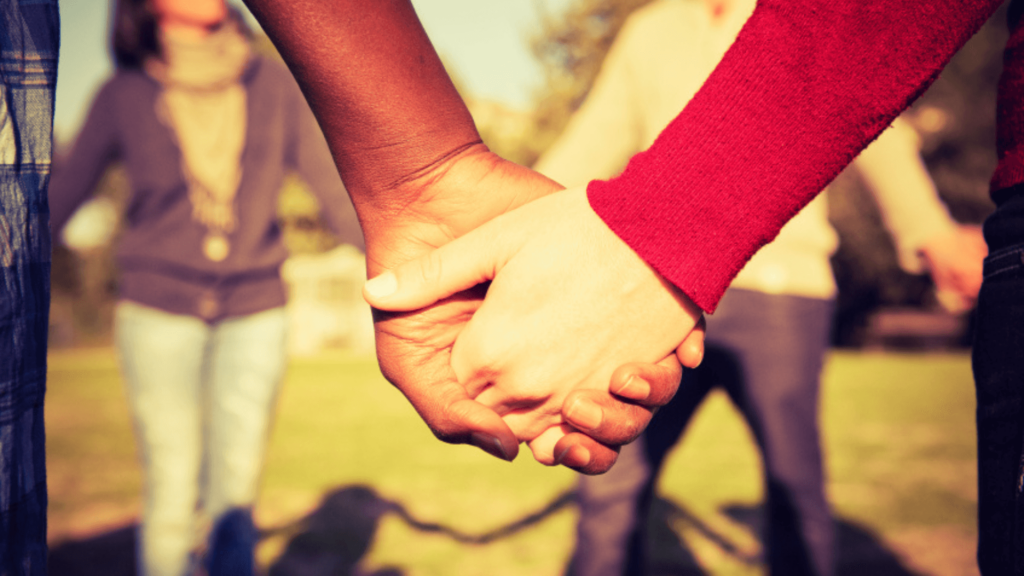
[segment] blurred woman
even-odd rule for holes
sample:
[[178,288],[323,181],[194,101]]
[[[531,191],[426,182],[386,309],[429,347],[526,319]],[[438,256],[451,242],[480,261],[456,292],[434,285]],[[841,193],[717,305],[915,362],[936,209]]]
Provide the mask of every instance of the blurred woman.
[[348,242],[362,246],[355,215],[318,127],[286,68],[253,53],[242,19],[221,0],[118,0],[114,13],[112,46],[117,71],[98,92],[74,148],[50,183],[53,230],[60,230],[77,206],[87,199],[107,167],[117,160],[126,168],[131,188],[117,250],[120,292],[114,320],[116,343],[132,410],[145,482],[138,560],[140,574],[176,576],[192,573],[202,565],[211,574],[252,574],[256,532],[251,518],[276,395],[285,369],[285,291],[278,270],[287,255],[276,220],[277,196],[286,172],[296,170],[319,197],[332,227]]

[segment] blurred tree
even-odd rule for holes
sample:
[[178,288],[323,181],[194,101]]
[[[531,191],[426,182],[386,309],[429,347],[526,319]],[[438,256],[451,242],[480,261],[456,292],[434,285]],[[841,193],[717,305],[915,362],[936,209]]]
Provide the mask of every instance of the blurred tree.
[[610,47],[628,16],[635,10],[651,2],[651,0],[578,0],[561,14],[547,14],[542,20],[540,29],[531,40],[532,51],[542,66],[545,81],[535,100],[533,124],[524,136],[522,162],[531,165],[560,134],[572,113],[578,108],[588,93]]
[[[535,96],[532,110],[525,112],[516,111],[497,103],[478,100],[470,93],[461,92],[475,120],[482,138],[491,150],[508,159],[524,165],[532,165],[560,134],[572,113],[579,107],[589,90],[611,45],[629,14],[653,0],[577,0],[564,11],[556,14],[543,12],[539,28],[529,39],[532,52],[542,67],[543,81]],[[462,84],[453,74],[457,89]]]

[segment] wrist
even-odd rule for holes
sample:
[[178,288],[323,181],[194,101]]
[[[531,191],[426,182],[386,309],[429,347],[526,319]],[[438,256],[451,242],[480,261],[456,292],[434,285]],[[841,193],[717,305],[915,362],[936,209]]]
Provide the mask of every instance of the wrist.
[[561,189],[559,184],[529,169],[503,159],[492,152],[482,143],[474,142],[454,150],[411,173],[371,201],[356,204],[367,245],[368,267],[371,273],[390,268],[449,242],[499,215],[539,197]]
[[368,268],[372,274],[394,266],[440,246],[456,237],[457,233],[448,223],[453,217],[451,205],[459,194],[467,195],[455,189],[446,182],[459,163],[489,152],[482,142],[477,141],[463,144],[439,155],[388,181],[380,183],[371,191],[352,195],[366,239]]

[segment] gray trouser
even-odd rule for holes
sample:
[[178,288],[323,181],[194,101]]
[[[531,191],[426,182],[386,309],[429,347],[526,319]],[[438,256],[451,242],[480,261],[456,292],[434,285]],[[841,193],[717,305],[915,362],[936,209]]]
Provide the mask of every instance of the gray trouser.
[[765,549],[768,568],[775,576],[832,575],[834,529],[824,494],[824,478],[817,417],[820,375],[827,346],[833,301],[732,289],[726,294],[714,316],[709,317],[705,358],[700,368],[685,371],[678,395],[657,414],[640,440],[623,448],[616,466],[605,475],[581,477],[579,487],[580,516],[577,545],[570,570],[574,576],[638,576],[646,573],[646,525],[654,487],[665,456],[681,436],[697,407],[712,388],[722,386],[748,422],[763,456],[766,488]]

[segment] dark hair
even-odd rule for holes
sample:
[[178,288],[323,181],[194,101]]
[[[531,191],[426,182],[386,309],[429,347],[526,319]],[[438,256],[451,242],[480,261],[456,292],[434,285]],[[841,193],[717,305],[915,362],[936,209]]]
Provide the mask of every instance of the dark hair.
[[112,51],[115,64],[120,69],[140,69],[147,58],[162,56],[158,32],[158,19],[151,7],[150,0],[117,0],[112,19]]
[[[151,9],[151,0],[117,0],[112,21],[112,51],[115,64],[120,69],[140,69],[147,58],[154,57],[161,58],[162,52],[159,38],[157,14]],[[227,20],[235,22],[244,36],[251,40],[252,33],[239,9],[228,3]]]

